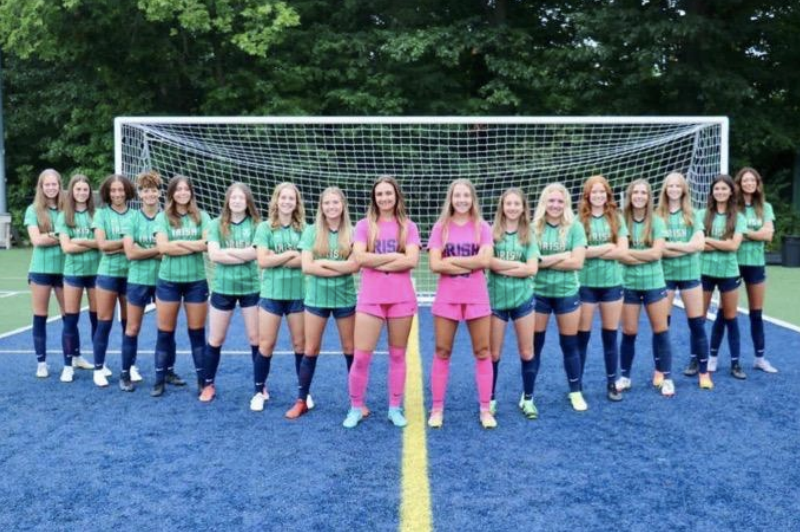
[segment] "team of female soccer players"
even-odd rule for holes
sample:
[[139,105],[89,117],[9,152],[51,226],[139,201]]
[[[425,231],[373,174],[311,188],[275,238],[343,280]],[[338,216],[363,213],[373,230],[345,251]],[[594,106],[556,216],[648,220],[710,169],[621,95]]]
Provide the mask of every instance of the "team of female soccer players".
[[[307,225],[300,189],[288,182],[277,185],[271,198],[267,219],[261,221],[251,190],[241,182],[229,186],[219,217],[212,221],[198,206],[190,178],[175,175],[167,185],[163,211],[160,199],[162,180],[154,171],[140,174],[134,184],[119,174],[107,177],[98,191],[104,207],[96,209],[88,178],[75,174],[62,195],[60,175],[52,169],[40,173],[34,201],[24,218],[34,250],[29,272],[33,309],[33,341],[38,363],[36,377],[47,378],[46,324],[50,294],[54,291],[63,315],[61,382],[73,382],[75,368],[92,370],[96,386],[109,386],[105,357],[115,309],[119,304],[123,333],[120,390],[131,392],[142,378],[135,365],[144,308],[155,301],[157,310],[154,397],[164,395],[167,385],[187,385],[175,372],[175,330],[180,307],[184,308],[200,401],[211,402],[216,396],[215,378],[233,311],[238,303],[252,351],[254,391],[249,408],[261,412],[268,398],[267,381],[281,320],[285,315],[294,350],[299,396],[285,417],[296,419],[315,407],[310,392],[324,329],[330,315],[335,319],[346,364],[351,407],[342,425],[351,429],[370,413],[364,402],[372,355],[385,324],[389,347],[389,420],[399,428],[408,424],[402,409],[406,370],[406,349],[417,304],[410,273],[418,264],[421,241],[416,224],[409,218],[398,181],[383,175],[373,184],[366,216],[353,227],[345,192],[332,186],[321,193],[314,223]],[[608,399],[619,402],[628,390],[642,305],[653,330],[654,385],[666,398],[675,394],[669,326],[673,299],[679,289],[689,324],[691,356],[684,375],[698,375],[700,389],[712,389],[718,349],[727,329],[733,377],[743,380],[737,312],[739,284],[746,282],[756,368],[771,373],[778,371],[764,358],[763,306],[765,274],[764,243],[772,239],[774,214],[764,197],[762,177],[753,168],[743,168],[734,180],[723,174],[713,180],[705,210],[693,211],[686,179],[678,172],[666,176],[656,207],[651,184],[641,178],[629,184],[621,210],[605,177],[595,175],[586,180],[576,214],[566,187],[552,183],[543,190],[533,215],[523,190],[511,187],[500,196],[492,226],[483,219],[475,187],[468,179],[453,180],[427,242],[430,270],[440,275],[432,310],[435,334],[429,427],[441,427],[453,342],[459,323],[465,320],[472,341],[481,426],[495,428],[497,374],[508,320],[514,322],[523,379],[519,408],[529,420],[539,417],[533,398],[550,313],[555,314],[571,406],[578,412],[588,409],[581,387],[595,310],[599,307]],[[94,365],[81,357],[78,323],[84,292],[89,302]],[[715,288],[720,292],[720,308],[708,343],[704,319]],[[204,255],[215,265],[210,299]],[[141,208],[133,211],[128,205],[137,193]],[[353,274],[361,271],[360,289],[356,292]],[[622,341],[616,340],[621,321]]]

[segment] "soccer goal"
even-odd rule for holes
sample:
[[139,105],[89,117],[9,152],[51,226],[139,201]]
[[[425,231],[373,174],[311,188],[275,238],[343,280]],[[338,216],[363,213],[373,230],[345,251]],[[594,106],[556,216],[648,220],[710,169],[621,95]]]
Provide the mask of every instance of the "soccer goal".
[[[484,217],[491,221],[499,195],[509,186],[522,186],[534,206],[544,185],[561,181],[577,199],[584,179],[595,174],[605,175],[618,195],[634,178],[648,178],[657,190],[666,173],[679,170],[688,178],[696,205],[704,197],[714,176],[728,171],[728,118],[722,117],[120,117],[115,120],[115,172],[132,177],[145,169],[155,169],[167,178],[179,173],[194,179],[200,206],[216,217],[228,185],[236,180],[249,184],[263,213],[266,209],[274,185],[287,180],[299,185],[308,211],[313,217],[321,190],[335,184],[346,192],[353,221],[365,215],[371,183],[380,175],[389,174],[399,178],[412,217],[418,225],[424,242],[440,211],[448,184],[455,178],[470,178],[476,185]],[[414,277],[421,300],[429,299],[436,287],[424,258]]]

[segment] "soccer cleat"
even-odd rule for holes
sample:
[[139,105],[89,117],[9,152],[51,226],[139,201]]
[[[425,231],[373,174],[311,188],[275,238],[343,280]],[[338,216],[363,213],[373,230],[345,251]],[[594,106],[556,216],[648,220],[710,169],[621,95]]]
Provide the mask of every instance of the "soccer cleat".
[[176,373],[172,369],[166,373],[165,378],[165,382],[171,385],[176,386],[186,386],[187,383]]
[[654,387],[659,388],[663,385],[665,379],[663,373],[659,371],[654,371],[653,377],[652,379],[652,383]]
[[697,375],[699,371],[699,364],[697,358],[692,357],[689,363],[683,371],[683,376],[691,377]]
[[351,407],[345,419],[342,424],[343,428],[350,429],[355,428],[361,421],[363,419],[362,412],[360,407]]
[[49,369],[46,362],[37,362],[36,378],[49,378]]
[[285,417],[288,419],[296,419],[307,413],[309,410],[306,402],[302,399],[298,399],[292,408],[285,413]]
[[497,411],[497,402],[495,399],[491,399],[490,402],[489,411],[493,414],[491,415],[495,415]]
[[306,401],[307,409],[311,410],[315,408],[315,403],[311,395],[312,394],[308,394]]
[[524,395],[520,402],[519,407],[522,412],[527,419],[533,420],[538,419],[538,411],[532,399],[524,399]]
[[388,411],[388,420],[396,427],[401,428],[406,427],[408,423],[403,413],[402,408],[398,407],[390,407]]
[[156,383],[150,393],[151,397],[158,397],[162,396],[165,392],[166,387],[165,383]]
[[119,387],[121,391],[127,392],[131,392],[135,391],[135,387],[132,382],[131,378],[121,377],[119,381]]
[[77,369],[86,370],[94,370],[94,365],[89,362],[84,358],[80,355],[72,357],[72,367]]
[[206,385],[203,389],[199,397],[199,401],[205,403],[209,403],[214,400],[216,395],[215,390],[215,385],[212,383]]
[[699,374],[699,388],[707,390],[713,390],[714,386],[713,382],[709,373]]
[[250,399],[250,410],[256,412],[260,412],[264,410],[265,404],[268,399],[263,393],[257,393]]
[[613,402],[620,402],[623,398],[622,393],[618,390],[616,385],[613,383],[607,384],[607,399]]
[[718,357],[716,356],[710,356],[708,360],[708,372],[712,372],[710,373],[716,372],[718,365]]
[[763,371],[767,373],[778,373],[778,370],[767,360],[763,357],[757,357],[752,368]]
[[102,371],[105,377],[109,377],[113,376],[113,372],[105,365],[103,365]]
[[69,383],[73,382],[74,378],[74,371],[73,367],[69,366],[65,366],[63,369],[60,377],[60,381],[65,383]]
[[582,393],[580,391],[576,392],[571,392],[569,395],[569,399],[573,409],[580,412],[588,410],[588,406],[583,397]]
[[102,370],[95,370],[93,373],[93,380],[95,385],[99,387],[108,387],[109,383],[106,376]]
[[632,389],[631,388],[632,383],[630,378],[624,376],[619,378],[616,382],[615,386],[618,391],[621,392]]
[[661,395],[665,397],[673,397],[675,394],[675,389],[674,382],[670,379],[665,379],[661,387]]
[[130,380],[135,383],[142,382],[143,378],[136,365],[132,365],[129,370],[130,376]]
[[481,424],[484,429],[493,429],[497,427],[497,422],[493,414],[489,410],[485,410],[480,412],[480,420]]
[[730,371],[732,376],[737,379],[742,380],[746,380],[747,376],[738,362],[732,365]]
[[441,428],[443,425],[443,410],[439,409],[431,410],[428,421],[428,426],[431,428]]
[[266,383],[263,388],[263,389],[262,393],[265,399],[265,401],[268,401],[270,399],[270,395],[267,388]]

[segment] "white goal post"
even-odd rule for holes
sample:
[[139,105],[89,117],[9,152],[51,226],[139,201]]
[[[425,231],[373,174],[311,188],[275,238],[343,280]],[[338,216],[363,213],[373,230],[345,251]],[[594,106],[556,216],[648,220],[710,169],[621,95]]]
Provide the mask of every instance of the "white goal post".
[[[439,213],[448,183],[457,178],[470,178],[476,185],[484,217],[491,222],[499,195],[509,186],[520,186],[527,192],[533,208],[544,185],[561,181],[577,199],[584,179],[595,174],[605,175],[618,195],[634,178],[648,178],[657,192],[666,173],[679,170],[688,178],[695,204],[700,205],[715,174],[728,172],[728,118],[722,117],[372,117],[120,117],[115,120],[115,172],[132,178],[145,169],[155,169],[167,179],[179,173],[193,178],[200,206],[216,217],[228,185],[236,180],[249,184],[264,214],[275,184],[289,180],[300,187],[311,222],[322,189],[336,184],[346,192],[353,221],[365,215],[371,183],[382,174],[394,175],[400,180],[411,216],[419,226],[424,243]],[[436,285],[424,258],[414,276],[421,301],[430,298]]]

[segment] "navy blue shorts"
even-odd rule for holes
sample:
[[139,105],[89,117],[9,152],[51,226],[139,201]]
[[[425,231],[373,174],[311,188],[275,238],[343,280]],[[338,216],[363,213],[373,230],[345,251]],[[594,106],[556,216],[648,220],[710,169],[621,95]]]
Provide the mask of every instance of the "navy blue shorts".
[[688,290],[692,289],[698,286],[700,286],[701,282],[699,279],[694,279],[692,280],[666,280],[666,284],[667,290],[671,291],[682,290],[680,291]]
[[155,302],[156,286],[148,285],[144,285],[133,283],[127,283],[127,302],[135,306],[144,308],[149,304]]
[[231,311],[235,309],[237,302],[241,308],[247,308],[257,305],[259,301],[259,294],[255,293],[242,295],[228,295],[212,292],[210,300],[210,303],[213,308],[223,311]]
[[346,318],[355,314],[356,306],[336,308],[324,308],[305,305],[305,310],[312,314],[323,318],[327,318],[332,315],[336,319]]
[[625,289],[624,292],[624,304],[640,304],[649,305],[658,302],[667,297],[666,287],[662,288],[645,290]]
[[704,292],[713,292],[715,288],[719,289],[720,293],[726,293],[738,289],[741,283],[741,277],[722,278],[703,275],[701,278]]
[[515,308],[502,310],[498,309],[492,309],[492,315],[507,323],[510,320],[515,321],[532,313],[535,309],[535,297],[531,297],[531,299]]
[[80,276],[64,275],[63,279],[66,284],[73,287],[85,289],[94,289],[96,285],[96,275],[86,276]]
[[127,293],[127,277],[115,277],[104,275],[98,275],[96,279],[96,286],[101,289],[123,295]]
[[623,287],[619,286],[600,288],[596,288],[585,286],[580,286],[579,296],[582,303],[587,303],[594,304],[619,301],[623,296]]
[[63,287],[64,276],[61,274],[57,274],[37,273],[29,272],[28,277],[28,283],[42,286],[59,287]]
[[535,312],[542,314],[547,314],[554,313],[558,315],[570,313],[580,308],[581,301],[579,295],[577,294],[572,296],[562,297],[547,297],[535,295]]
[[764,266],[752,266],[740,265],[739,269],[742,280],[748,285],[760,284],[766,281],[766,270]]
[[267,298],[261,298],[259,301],[259,307],[268,312],[280,316],[296,313],[303,312],[305,308],[302,299],[292,300],[279,300]]
[[179,302],[182,300],[187,303],[203,303],[207,301],[209,293],[207,280],[203,280],[188,282],[173,282],[157,279],[156,293],[157,299],[166,302]]

